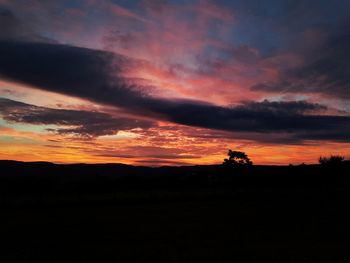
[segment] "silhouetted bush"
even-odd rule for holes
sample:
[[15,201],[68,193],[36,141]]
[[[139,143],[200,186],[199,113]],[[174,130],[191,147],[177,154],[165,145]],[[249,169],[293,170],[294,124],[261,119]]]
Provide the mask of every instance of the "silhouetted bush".
[[326,157],[320,156],[319,161],[320,164],[323,165],[332,165],[332,166],[341,164],[343,162],[345,158],[343,156],[337,155],[331,155],[330,157]]

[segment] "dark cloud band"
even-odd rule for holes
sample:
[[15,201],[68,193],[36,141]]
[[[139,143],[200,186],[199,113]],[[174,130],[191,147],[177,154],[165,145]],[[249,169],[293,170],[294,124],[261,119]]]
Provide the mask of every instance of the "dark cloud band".
[[337,140],[350,141],[350,117],[344,116],[329,116],[312,114],[308,112],[323,110],[324,106],[303,102],[275,102],[249,103],[236,107],[229,108],[218,106],[200,101],[184,100],[170,100],[151,97],[138,91],[138,87],[130,85],[128,81],[122,77],[121,73],[124,65],[128,63],[127,58],[106,52],[64,45],[27,42],[0,42],[0,77],[34,86],[38,88],[83,98],[100,103],[122,108],[135,114],[142,115],[186,125],[236,132],[274,133],[279,132],[288,133],[297,138]]
[[62,134],[73,134],[85,137],[91,137],[116,134],[119,130],[130,130],[136,128],[148,128],[152,126],[152,122],[136,120],[127,118],[117,118],[105,113],[74,110],[56,109],[35,106],[3,98],[0,98],[0,117],[9,122],[34,124],[35,125],[56,125],[60,127],[49,130]]

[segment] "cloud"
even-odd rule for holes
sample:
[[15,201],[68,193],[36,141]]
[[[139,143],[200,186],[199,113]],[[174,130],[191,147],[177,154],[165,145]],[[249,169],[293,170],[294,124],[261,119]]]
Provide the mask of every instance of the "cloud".
[[111,150],[102,150],[99,152],[93,152],[98,156],[108,157],[123,158],[140,158],[140,157],[144,158],[165,159],[194,159],[199,158],[202,156],[192,154],[183,150],[183,149],[176,148],[149,146],[142,146],[130,146],[125,149]]
[[[201,101],[191,100],[175,100],[152,97],[140,91],[142,87],[135,86],[122,76],[122,67],[128,63],[128,58],[107,52],[58,44],[29,43],[17,42],[0,42],[0,76],[13,81],[24,83],[46,90],[62,93],[121,108],[136,114],[185,125],[236,132],[256,132],[261,133],[284,132],[310,139],[313,138],[313,133],[318,138],[322,139],[322,135],[331,140],[350,140],[350,116],[335,116],[319,115],[316,113],[326,107],[306,102],[276,102],[248,103],[235,107],[223,107]],[[317,112],[309,115],[309,111]]]
[[117,118],[108,114],[99,112],[81,111],[76,110],[56,109],[35,106],[3,98],[0,98],[0,116],[5,120],[9,122],[34,124],[35,125],[57,125],[61,128],[47,129],[60,134],[73,134],[86,137],[93,137],[105,135],[112,135],[121,130],[130,130],[136,128],[141,128],[146,129],[152,126],[152,122],[125,118]]
[[0,35],[0,39],[7,38],[12,38],[12,37],[17,35],[19,31],[23,31],[21,29],[21,23],[15,18],[13,14],[10,10],[6,9],[0,7],[0,20],[1,28]]
[[313,42],[320,42],[321,44],[315,43],[307,50],[300,54],[304,62],[295,67],[291,67],[286,69],[280,70],[278,79],[275,81],[271,81],[259,83],[252,86],[252,90],[279,93],[320,93],[332,97],[344,99],[350,99],[350,31],[342,31],[344,32],[334,34],[324,33],[328,37],[321,36],[326,39],[318,39],[321,37],[314,37]]
[[126,88],[126,79],[119,78],[118,75],[126,61],[125,57],[115,55],[111,53],[84,48],[75,47],[67,45],[27,42],[6,41],[0,43],[0,52],[1,56],[0,67],[0,77],[31,85],[35,87],[83,98],[97,100],[104,100],[111,95],[110,100],[123,104],[127,98],[135,97],[135,92]]
[[38,34],[27,24],[22,21],[17,17],[14,14],[10,9],[4,8],[0,6],[0,40],[18,40],[27,41],[50,42],[56,42],[52,40],[44,37]]
[[[129,18],[135,19],[140,21],[141,22],[148,22],[148,20],[147,20],[133,12],[121,6],[111,2],[112,3],[105,2],[111,12],[117,16],[123,16]],[[100,0],[96,3],[100,4]]]

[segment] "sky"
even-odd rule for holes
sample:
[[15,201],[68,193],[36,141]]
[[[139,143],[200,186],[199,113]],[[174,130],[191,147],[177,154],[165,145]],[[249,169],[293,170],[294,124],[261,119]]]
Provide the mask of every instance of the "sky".
[[0,159],[27,161],[47,161],[59,163],[121,163],[152,166],[171,165],[215,164],[222,162],[229,149],[243,151],[257,164],[287,164],[316,163],[321,155],[339,154],[350,159],[350,14],[350,0],[321,1],[279,0],[219,0],[215,1],[205,0],[79,0],[75,1],[55,0],[0,0]]

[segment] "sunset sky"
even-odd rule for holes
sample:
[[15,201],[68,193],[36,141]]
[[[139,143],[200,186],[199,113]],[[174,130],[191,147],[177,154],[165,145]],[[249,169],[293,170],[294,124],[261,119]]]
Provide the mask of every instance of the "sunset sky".
[[286,164],[315,163],[320,155],[340,154],[350,159],[350,1],[346,0],[265,0],[214,0],[80,0],[74,1],[56,0],[0,0],[0,159],[28,161],[49,161],[59,163],[121,163],[152,166],[165,165],[213,164],[221,163],[228,149],[245,151],[256,164]]

